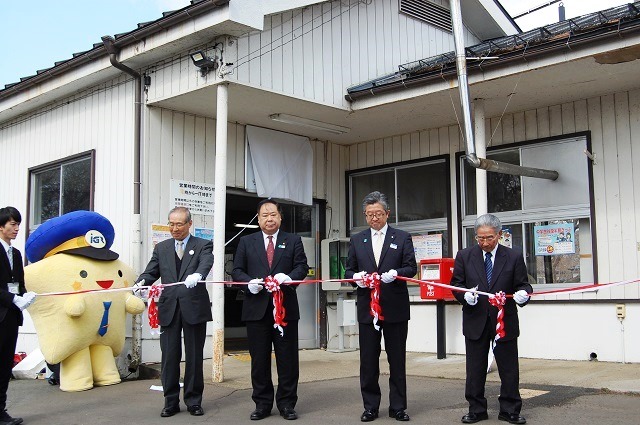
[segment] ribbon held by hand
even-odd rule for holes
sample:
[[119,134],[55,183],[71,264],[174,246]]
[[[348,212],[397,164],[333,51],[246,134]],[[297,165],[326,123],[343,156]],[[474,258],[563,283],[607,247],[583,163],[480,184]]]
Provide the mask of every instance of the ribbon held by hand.
[[148,295],[149,304],[148,305],[148,315],[150,330],[151,335],[159,335],[160,333],[159,329],[158,310],[157,303],[162,293],[163,289],[163,285],[152,285],[149,290]]
[[506,302],[506,295],[502,290],[493,296],[489,298],[489,303],[494,307],[498,308],[496,328],[496,333],[495,337],[494,342],[498,342],[498,339],[503,338],[506,334],[504,326],[504,306]]
[[367,287],[371,289],[370,294],[370,313],[373,317],[373,324],[375,329],[379,331],[381,329],[377,322],[384,320],[380,303],[380,276],[377,272],[373,272],[375,273],[365,275],[363,280]]
[[266,290],[272,294],[274,307],[273,313],[274,321],[274,328],[277,328],[279,331],[281,336],[283,336],[283,329],[287,324],[284,319],[285,317],[285,309],[283,303],[283,294],[280,287],[280,283],[272,276],[267,276],[264,280],[264,286]]

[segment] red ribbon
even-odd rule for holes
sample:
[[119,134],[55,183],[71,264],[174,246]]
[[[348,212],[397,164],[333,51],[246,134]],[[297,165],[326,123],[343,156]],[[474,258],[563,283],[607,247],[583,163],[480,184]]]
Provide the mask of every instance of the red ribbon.
[[366,286],[371,289],[370,294],[370,313],[373,317],[373,322],[375,330],[380,330],[380,325],[379,327],[378,322],[384,320],[380,303],[380,275],[376,272],[370,274],[366,274],[363,279]]
[[148,313],[149,325],[151,330],[150,332],[152,335],[161,333],[158,330],[159,326],[158,311],[157,302],[162,293],[163,289],[163,285],[151,285],[148,295],[149,304],[148,305]]
[[283,327],[288,326],[284,319],[286,312],[283,304],[284,298],[283,294],[281,290],[280,283],[276,279],[271,276],[267,276],[264,280],[264,286],[266,290],[272,294],[274,307],[273,313],[274,321],[274,328],[276,328],[280,331],[280,335],[283,336]]
[[489,297],[489,303],[493,306],[498,308],[496,328],[496,333],[494,341],[497,342],[498,339],[503,338],[506,334],[504,326],[504,306],[506,302],[506,294],[502,291],[496,293],[493,297]]

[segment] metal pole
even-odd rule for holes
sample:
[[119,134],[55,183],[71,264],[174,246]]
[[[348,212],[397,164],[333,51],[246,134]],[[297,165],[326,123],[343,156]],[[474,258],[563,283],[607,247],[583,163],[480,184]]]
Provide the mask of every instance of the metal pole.
[[[215,190],[214,201],[215,205],[214,226],[214,254],[213,281],[223,281],[224,277],[226,198],[227,154],[227,128],[228,106],[228,84],[222,83],[217,86],[216,127],[216,139],[215,176]],[[223,382],[224,330],[224,285],[213,285],[211,291],[213,322],[213,331],[212,378],[213,382]]]
[[436,302],[437,318],[437,359],[442,359],[446,358],[446,328],[445,305],[445,301],[442,299],[438,299]]
[[[485,118],[484,99],[474,99],[474,123],[476,142],[476,149],[477,153],[481,158],[486,156]],[[487,179],[487,171],[482,169],[476,168],[476,214],[479,216],[488,212]]]

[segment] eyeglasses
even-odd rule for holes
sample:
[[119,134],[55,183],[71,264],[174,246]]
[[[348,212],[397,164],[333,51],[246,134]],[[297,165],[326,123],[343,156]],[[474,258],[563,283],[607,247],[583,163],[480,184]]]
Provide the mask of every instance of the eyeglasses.
[[476,241],[482,242],[486,241],[487,242],[491,242],[495,240],[496,239],[496,235],[484,236],[480,236],[476,235],[475,238]]
[[177,223],[169,222],[168,225],[171,228],[175,228],[179,229],[183,227],[188,223],[184,222],[184,223],[179,222]]
[[375,217],[375,218],[379,219],[386,216],[387,214],[387,212],[376,212],[374,213],[366,213],[364,214],[367,219],[371,219]]

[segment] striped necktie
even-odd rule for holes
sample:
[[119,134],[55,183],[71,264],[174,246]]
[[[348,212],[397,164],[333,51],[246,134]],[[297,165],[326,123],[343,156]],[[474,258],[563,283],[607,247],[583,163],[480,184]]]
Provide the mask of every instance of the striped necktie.
[[487,278],[487,282],[490,288],[491,284],[492,272],[493,267],[492,260],[491,261],[492,256],[491,252],[487,252],[485,255],[485,269]]
[[13,270],[13,247],[11,246],[10,245],[7,251],[8,258],[10,266],[10,269]]

